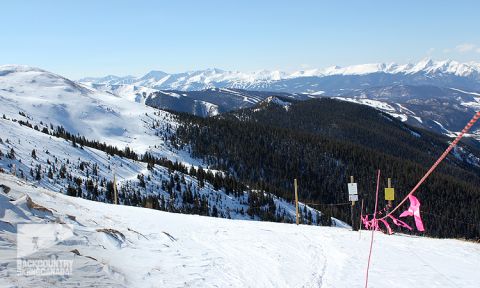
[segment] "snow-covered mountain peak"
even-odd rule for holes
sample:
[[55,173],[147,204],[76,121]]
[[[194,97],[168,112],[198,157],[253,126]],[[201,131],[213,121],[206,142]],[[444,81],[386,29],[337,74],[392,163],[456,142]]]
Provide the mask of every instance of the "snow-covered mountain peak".
[[217,68],[208,68],[204,70],[201,72],[208,74],[221,74],[226,72],[227,71]]
[[434,65],[436,63],[430,58],[424,58],[415,64],[416,65],[414,66],[419,68],[419,70],[425,69]]
[[0,75],[4,75],[6,73],[27,72],[47,72],[44,70],[39,68],[26,65],[14,64],[7,64],[5,65],[0,65]]
[[271,103],[282,106],[283,107],[287,107],[291,105],[293,103],[285,101],[275,96],[268,96],[265,101],[268,103]]
[[435,74],[451,74],[457,76],[466,77],[475,74],[479,74],[480,70],[478,64],[472,63],[462,63],[455,61],[451,60],[435,61],[427,58],[415,64],[411,68],[403,70],[405,73],[414,74],[414,73]]
[[152,70],[140,78],[137,79],[142,80],[144,80],[153,79],[157,81],[169,75],[168,73],[161,71]]
[[403,74],[409,74],[422,73],[426,74],[441,73],[451,74],[459,76],[467,76],[473,73],[480,71],[478,63],[462,63],[451,60],[437,61],[427,58],[418,62],[405,64],[389,63],[377,63],[353,65],[344,67],[336,66],[329,67],[322,69],[314,69],[303,71],[298,71],[291,74],[288,76],[291,78],[306,76],[316,76],[320,77],[336,75],[366,75],[374,73]]
[[292,103],[288,101],[286,101],[276,96],[269,96],[259,103],[257,105],[258,108],[256,108],[252,111],[256,112],[260,111],[266,107],[267,107],[270,105],[277,105],[284,108],[287,112],[292,104]]

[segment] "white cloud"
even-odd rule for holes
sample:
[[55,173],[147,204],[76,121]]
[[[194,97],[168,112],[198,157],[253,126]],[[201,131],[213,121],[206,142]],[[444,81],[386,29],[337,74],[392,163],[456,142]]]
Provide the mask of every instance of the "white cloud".
[[478,53],[480,53],[480,48],[477,48],[475,51]]
[[478,51],[478,49],[476,49],[476,45],[469,43],[462,43],[464,44],[460,44],[455,47],[455,50],[461,53],[464,53],[469,52],[474,50]]

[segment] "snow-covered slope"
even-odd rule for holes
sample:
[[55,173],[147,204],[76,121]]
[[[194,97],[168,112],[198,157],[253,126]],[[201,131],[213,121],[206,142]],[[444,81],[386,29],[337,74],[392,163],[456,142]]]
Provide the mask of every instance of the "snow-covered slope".
[[[224,186],[215,187],[209,180],[201,180],[189,171],[158,165],[149,168],[148,163],[114,155],[89,147],[81,147],[63,139],[57,138],[25,125],[20,125],[18,119],[6,117],[6,119],[0,118],[0,171],[14,171],[21,178],[33,181],[38,185],[57,192],[65,193],[79,197],[104,202],[113,202],[111,192],[108,187],[115,174],[119,193],[119,201],[125,205],[144,206],[148,198],[156,209],[186,213],[193,213],[235,219],[266,220],[258,214],[269,209],[269,202],[255,204],[256,212],[250,212],[249,207],[253,200],[251,198],[260,194],[275,207],[271,220],[284,221],[293,221],[295,216],[294,207],[291,203],[267,193],[252,191],[227,192]],[[163,146],[152,146],[149,152],[153,155],[177,161],[188,167],[199,169],[202,165],[201,161],[191,158],[187,151],[175,149],[167,144]],[[309,213],[304,215],[305,219],[309,216],[313,224],[317,224],[321,213],[302,204],[300,207]],[[218,171],[203,168],[208,172],[217,173]],[[203,207],[197,207],[200,200]],[[13,151],[13,157],[8,155]],[[162,137],[158,137],[158,143]]]
[[[43,189],[34,187],[13,177],[0,173],[0,200],[0,266],[0,286],[9,287],[207,287],[363,287],[364,283],[370,237],[370,231],[353,232],[347,229],[222,219],[169,213],[149,209],[110,205],[62,195]],[[480,280],[477,268],[480,264],[480,245],[456,240],[444,240],[395,235],[389,236],[376,232],[368,287],[455,287],[472,288],[477,287]],[[28,277],[16,274],[16,225],[21,223],[62,223],[71,225],[73,235],[51,246],[40,249],[34,256],[41,259],[53,257],[73,261],[73,272],[68,276]]]
[[151,126],[152,121],[158,121],[162,126],[174,126],[175,122],[170,114],[141,104],[129,101],[121,97],[89,88],[55,74],[40,69],[24,66],[13,65],[9,66],[0,66],[0,93],[1,113],[9,117],[18,118],[19,112],[25,114],[31,124],[40,124],[40,122],[48,126],[52,123],[54,127],[61,125],[70,133],[79,134],[88,138],[108,143],[122,148],[128,146],[138,152],[142,153],[148,150],[152,145],[162,145]]
[[158,90],[150,88],[143,86],[138,86],[130,84],[107,85],[97,84],[92,84],[88,86],[97,90],[102,91],[116,95],[133,102],[141,103],[145,103],[145,100],[150,93],[158,92]]

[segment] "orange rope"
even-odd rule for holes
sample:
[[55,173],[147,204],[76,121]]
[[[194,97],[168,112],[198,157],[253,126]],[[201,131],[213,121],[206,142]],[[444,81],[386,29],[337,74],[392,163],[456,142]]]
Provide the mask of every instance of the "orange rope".
[[437,160],[420,180],[415,186],[399,204],[386,215],[379,219],[385,219],[399,208],[407,200],[409,196],[416,192],[416,191],[437,167],[446,157],[449,153],[458,143],[462,138],[470,129],[480,117],[480,111],[478,111],[464,128],[461,132]]

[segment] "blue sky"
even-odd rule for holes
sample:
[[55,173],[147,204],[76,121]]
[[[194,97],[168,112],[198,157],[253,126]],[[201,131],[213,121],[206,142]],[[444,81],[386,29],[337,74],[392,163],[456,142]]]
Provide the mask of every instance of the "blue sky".
[[320,68],[333,65],[345,65],[376,62],[411,62],[427,57],[435,59],[452,59],[462,61],[480,61],[480,38],[478,16],[480,5],[478,1],[396,1],[342,1],[222,0],[118,1],[98,0],[56,1],[50,0],[38,1],[6,0],[0,2],[0,64],[25,64],[40,67],[76,79],[84,76],[121,75],[140,75],[154,69],[169,72],[177,72],[215,67],[230,70],[250,71],[262,69],[278,69],[288,71],[311,68]]

